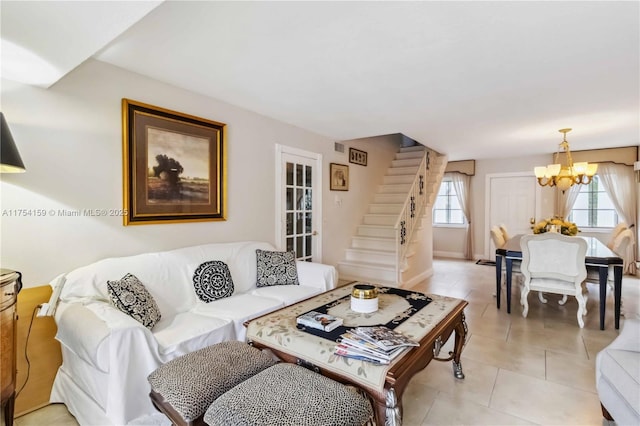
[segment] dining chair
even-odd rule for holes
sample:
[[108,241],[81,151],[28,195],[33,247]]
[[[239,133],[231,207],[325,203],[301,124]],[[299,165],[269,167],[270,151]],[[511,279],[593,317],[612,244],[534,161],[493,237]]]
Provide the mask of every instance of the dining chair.
[[491,227],[490,231],[490,235],[494,244],[496,248],[496,249],[501,247],[505,244],[506,240],[499,226],[495,225]]
[[521,304],[523,308],[523,317],[527,317],[529,307],[528,302],[528,293],[533,290],[540,292],[574,296],[578,303],[577,317],[580,328],[584,327],[583,316],[587,314],[586,306],[588,293],[585,279],[587,274],[585,262],[587,243],[583,238],[568,236],[556,233],[524,235],[521,239],[522,260],[521,269],[524,280],[521,296]]
[[[629,248],[631,245],[633,237],[633,231],[630,229],[623,229],[616,237],[609,248],[618,256],[623,259],[623,266],[622,264],[623,271],[626,270],[628,263],[632,261]],[[599,284],[599,267],[587,267],[587,281],[594,283]],[[609,268],[608,275],[608,287],[613,288],[614,275],[611,267]]]
[[510,238],[507,228],[505,224],[501,224],[500,223],[499,228],[505,241],[509,240]]
[[628,229],[628,225],[624,222],[620,222],[620,223],[616,225],[612,231],[609,236],[609,240],[606,245],[609,249],[613,250],[613,246],[619,234]]
[[[490,228],[490,234],[493,242],[496,248],[500,248],[506,243],[508,235],[505,228],[503,224],[499,226],[495,225]],[[512,277],[521,283],[522,277],[520,270],[520,260],[512,260]],[[502,281],[504,287],[506,284],[506,262],[502,261]],[[496,293],[494,292],[493,296],[496,297]]]

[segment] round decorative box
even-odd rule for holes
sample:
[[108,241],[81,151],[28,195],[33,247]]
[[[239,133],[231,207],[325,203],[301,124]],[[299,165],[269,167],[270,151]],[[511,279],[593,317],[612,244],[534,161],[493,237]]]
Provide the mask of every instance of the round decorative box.
[[378,291],[375,286],[367,284],[358,284],[353,287],[351,298],[351,310],[361,313],[370,313],[378,310]]

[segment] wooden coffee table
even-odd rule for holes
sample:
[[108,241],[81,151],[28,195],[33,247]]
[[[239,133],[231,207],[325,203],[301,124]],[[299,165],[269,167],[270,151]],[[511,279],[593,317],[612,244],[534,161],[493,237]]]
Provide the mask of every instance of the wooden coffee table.
[[[348,299],[338,304],[338,300],[350,295],[354,283],[324,293],[246,322],[247,329],[247,341],[257,347],[269,349],[286,362],[297,363],[340,382],[357,386],[368,394],[375,403],[375,416],[378,425],[400,425],[402,417],[402,395],[411,378],[427,366],[432,359],[440,361],[453,361],[454,377],[464,379],[460,359],[467,332],[464,310],[468,303],[460,299],[415,292],[407,297],[428,297],[433,300],[423,308],[414,312],[402,297],[381,293],[379,297],[380,310],[374,314],[360,314],[350,310]],[[395,329],[420,342],[420,346],[409,349],[388,365],[380,365],[346,358],[333,354],[336,342],[297,329],[295,320],[298,315],[321,306],[335,303],[336,313],[343,317],[347,326],[385,324],[390,320],[397,320],[400,324]],[[440,350],[454,331],[455,335],[454,350],[445,357],[439,357]]]

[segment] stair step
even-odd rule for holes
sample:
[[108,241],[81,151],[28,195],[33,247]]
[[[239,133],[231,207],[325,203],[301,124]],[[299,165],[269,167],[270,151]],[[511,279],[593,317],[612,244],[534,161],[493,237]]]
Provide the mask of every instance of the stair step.
[[357,228],[357,236],[371,237],[394,238],[395,240],[395,230],[392,226],[370,225],[359,225]]
[[359,249],[351,248],[346,250],[345,260],[349,262],[362,262],[373,263],[379,265],[386,265],[391,266],[395,265],[396,257],[395,252],[391,251],[367,249]]
[[421,159],[424,155],[424,150],[419,150],[421,151],[414,151],[402,152],[402,151],[395,154],[395,158],[396,160],[407,159],[413,159],[417,158]]
[[400,193],[382,194],[378,193],[374,195],[373,202],[377,204],[399,204],[403,205],[407,198],[407,193]]
[[405,147],[401,147],[400,152],[407,152],[418,151],[422,152],[425,151],[425,147],[422,145],[413,145],[415,146]]
[[374,214],[392,214],[399,215],[403,205],[402,203],[381,203],[379,204],[375,203],[369,205],[369,213]]
[[364,237],[360,236],[352,237],[351,247],[358,249],[365,249],[388,250],[395,250],[395,238]]
[[388,175],[384,176],[383,180],[383,184],[412,184],[415,178],[415,171],[413,174],[401,175]]
[[395,226],[398,219],[398,214],[364,214],[363,224],[368,225],[382,225]]
[[415,173],[416,175],[419,164],[414,166],[392,167],[388,169],[386,174],[387,176],[404,175],[408,175],[415,176]]
[[381,194],[402,193],[406,196],[410,190],[412,185],[407,183],[403,184],[397,184],[383,185],[379,185],[377,193]]
[[421,158],[416,158],[412,159],[408,159],[392,160],[392,164],[391,167],[404,167],[415,166],[419,166],[421,162]]
[[346,280],[354,280],[367,281],[376,284],[383,284],[398,287],[395,268],[394,266],[385,266],[368,262],[362,262],[344,261],[338,263],[338,269],[340,278]]

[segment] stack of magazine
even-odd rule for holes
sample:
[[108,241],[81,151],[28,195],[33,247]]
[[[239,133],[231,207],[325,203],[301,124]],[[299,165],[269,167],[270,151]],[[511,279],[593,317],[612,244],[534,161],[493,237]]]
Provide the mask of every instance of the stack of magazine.
[[419,346],[419,343],[385,326],[374,326],[372,327],[357,327],[346,333],[342,334],[338,344],[335,348],[334,353],[339,356],[381,364],[388,364],[408,347],[415,346]]

